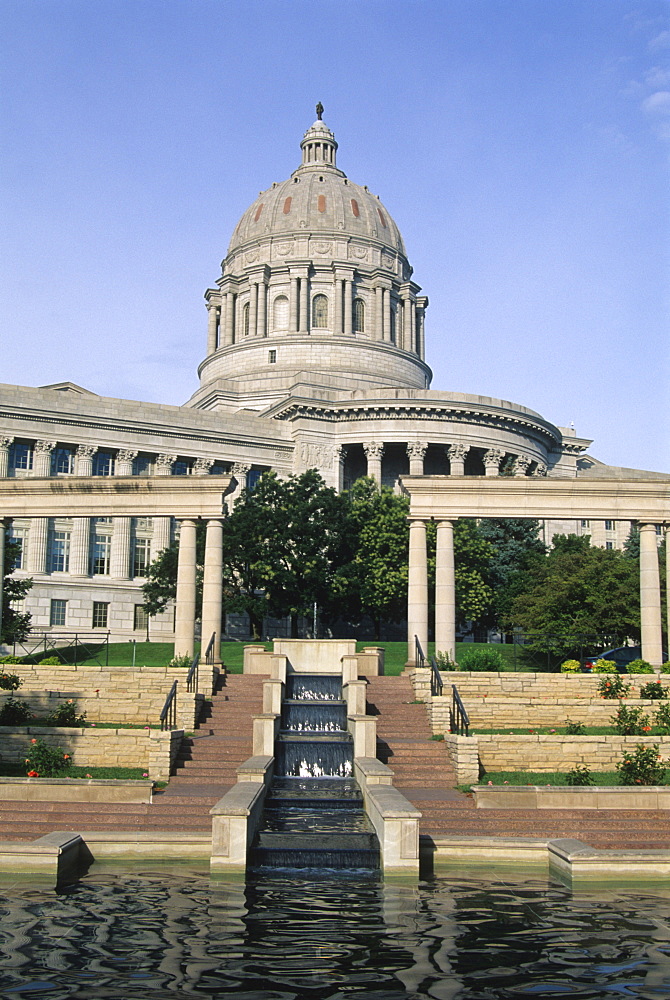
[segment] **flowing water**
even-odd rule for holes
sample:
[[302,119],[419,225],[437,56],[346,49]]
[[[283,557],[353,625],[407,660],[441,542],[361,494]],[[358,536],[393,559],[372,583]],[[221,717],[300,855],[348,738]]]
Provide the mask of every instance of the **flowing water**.
[[542,879],[481,879],[454,874],[413,885],[385,883],[374,875],[300,879],[277,873],[249,877],[246,883],[211,882],[207,873],[177,869],[139,873],[95,868],[80,881],[56,891],[33,884],[0,885],[0,995],[4,998],[88,998],[98,1000],[166,1000],[173,997],[213,997],[240,1000],[342,1000],[357,995],[368,1000],[515,1000],[526,997],[583,1000],[657,999],[670,997],[670,898],[625,891],[574,892]]

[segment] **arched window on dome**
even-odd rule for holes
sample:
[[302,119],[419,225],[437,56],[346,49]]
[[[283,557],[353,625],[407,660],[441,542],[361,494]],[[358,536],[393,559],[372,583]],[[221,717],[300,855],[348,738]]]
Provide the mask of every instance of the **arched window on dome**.
[[365,333],[365,304],[363,300],[359,298],[354,299],[353,308],[354,330],[355,333]]
[[242,332],[245,337],[249,335],[250,319],[250,304],[246,303],[243,307],[242,316]]
[[288,331],[289,319],[289,301],[287,296],[280,295],[275,298],[273,305],[273,330],[279,332]]
[[312,301],[312,328],[317,329],[323,329],[328,327],[328,300],[325,295],[319,294],[314,297]]

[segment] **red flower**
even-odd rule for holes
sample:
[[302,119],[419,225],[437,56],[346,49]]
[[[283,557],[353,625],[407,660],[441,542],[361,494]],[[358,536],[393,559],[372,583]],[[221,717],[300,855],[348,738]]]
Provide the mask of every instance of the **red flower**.
[[27,773],[28,778],[29,777],[39,777],[38,771],[32,770]]

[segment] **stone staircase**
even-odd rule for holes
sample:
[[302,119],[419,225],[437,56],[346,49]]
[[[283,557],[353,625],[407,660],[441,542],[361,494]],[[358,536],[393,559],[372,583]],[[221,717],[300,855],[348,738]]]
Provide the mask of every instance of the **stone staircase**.
[[415,704],[412,686],[408,677],[369,677],[367,690],[368,712],[377,716],[377,756],[395,772],[394,783],[423,814],[420,826],[421,834],[433,837],[504,837],[546,839],[569,837],[582,840],[595,847],[609,848],[668,849],[670,845],[670,820],[665,812],[645,810],[515,810],[476,809],[472,799],[455,788],[456,778],[446,746],[438,741],[431,741],[431,731],[424,703]]
[[211,828],[210,808],[237,781],[236,768],[252,754],[252,716],[262,711],[262,676],[230,675],[220,681],[216,694],[206,706],[194,737],[184,740],[174,774],[167,789],[155,793],[152,804],[47,802],[0,802],[0,840],[32,840],[54,831],[210,832]]

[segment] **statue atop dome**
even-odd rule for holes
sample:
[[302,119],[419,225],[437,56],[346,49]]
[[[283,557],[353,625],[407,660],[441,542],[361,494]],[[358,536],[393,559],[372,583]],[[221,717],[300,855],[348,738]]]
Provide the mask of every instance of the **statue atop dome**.
[[321,102],[319,101],[316,106],[316,110],[317,118],[320,122],[322,120],[323,112],[324,112],[324,108]]

